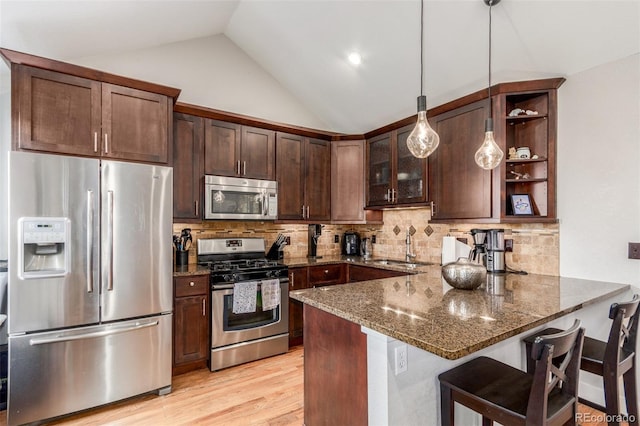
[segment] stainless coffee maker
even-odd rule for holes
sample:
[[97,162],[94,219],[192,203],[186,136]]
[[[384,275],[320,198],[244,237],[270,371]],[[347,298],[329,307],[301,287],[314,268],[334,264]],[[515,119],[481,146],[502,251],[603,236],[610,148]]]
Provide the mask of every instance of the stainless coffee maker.
[[498,273],[502,272],[506,272],[505,256],[505,252],[504,229],[487,229],[486,248],[486,266],[488,272],[494,272]]
[[470,232],[473,238],[474,242],[474,246],[470,253],[470,260],[482,265],[486,266],[486,245],[487,231],[483,229],[471,229]]

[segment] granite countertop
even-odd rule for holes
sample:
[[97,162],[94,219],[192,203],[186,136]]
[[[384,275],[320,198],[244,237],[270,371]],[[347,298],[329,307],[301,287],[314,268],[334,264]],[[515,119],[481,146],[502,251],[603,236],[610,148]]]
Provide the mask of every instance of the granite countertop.
[[207,275],[210,273],[210,269],[206,266],[202,266],[195,264],[187,264],[189,265],[178,266],[174,265],[173,274],[174,277],[187,276],[203,275]]
[[489,274],[487,284],[474,291],[453,289],[442,280],[440,265],[421,267],[422,273],[406,276],[294,291],[290,292],[290,297],[297,300],[447,359],[457,359],[543,324],[586,306],[625,292],[631,286],[620,284],[541,275]]
[[359,256],[351,256],[338,255],[334,256],[325,256],[318,258],[309,258],[305,257],[291,258],[286,258],[280,261],[291,268],[296,267],[306,267],[311,266],[343,263],[389,270],[404,272],[414,274],[428,271],[431,264],[420,262],[408,264],[406,262],[383,258],[377,258],[365,259]]

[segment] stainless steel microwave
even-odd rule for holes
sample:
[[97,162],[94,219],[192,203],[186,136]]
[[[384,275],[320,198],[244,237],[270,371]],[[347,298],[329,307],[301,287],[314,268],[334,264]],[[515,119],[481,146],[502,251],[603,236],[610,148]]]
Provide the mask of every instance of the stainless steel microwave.
[[242,220],[277,220],[278,203],[277,190],[277,182],[273,181],[205,175],[205,219]]

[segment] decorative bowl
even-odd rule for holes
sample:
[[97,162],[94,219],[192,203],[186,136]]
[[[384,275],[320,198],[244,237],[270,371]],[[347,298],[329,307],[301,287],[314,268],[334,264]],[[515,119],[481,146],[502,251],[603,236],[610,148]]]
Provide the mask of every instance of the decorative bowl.
[[472,290],[477,288],[486,281],[486,277],[487,273],[486,269],[483,265],[473,262],[466,258],[461,257],[456,261],[445,264],[442,268],[442,276],[448,284],[457,289]]

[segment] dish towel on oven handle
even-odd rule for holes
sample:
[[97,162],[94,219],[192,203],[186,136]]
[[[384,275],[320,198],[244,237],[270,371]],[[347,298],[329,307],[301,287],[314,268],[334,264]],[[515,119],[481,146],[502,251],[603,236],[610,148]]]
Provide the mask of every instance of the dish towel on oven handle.
[[272,279],[270,280],[261,280],[261,287],[262,303],[263,311],[271,310],[276,308],[280,305],[281,295],[280,283],[279,279]]
[[234,283],[233,304],[233,314],[252,313],[256,311],[257,287],[257,281],[249,281],[245,282],[240,282]]

